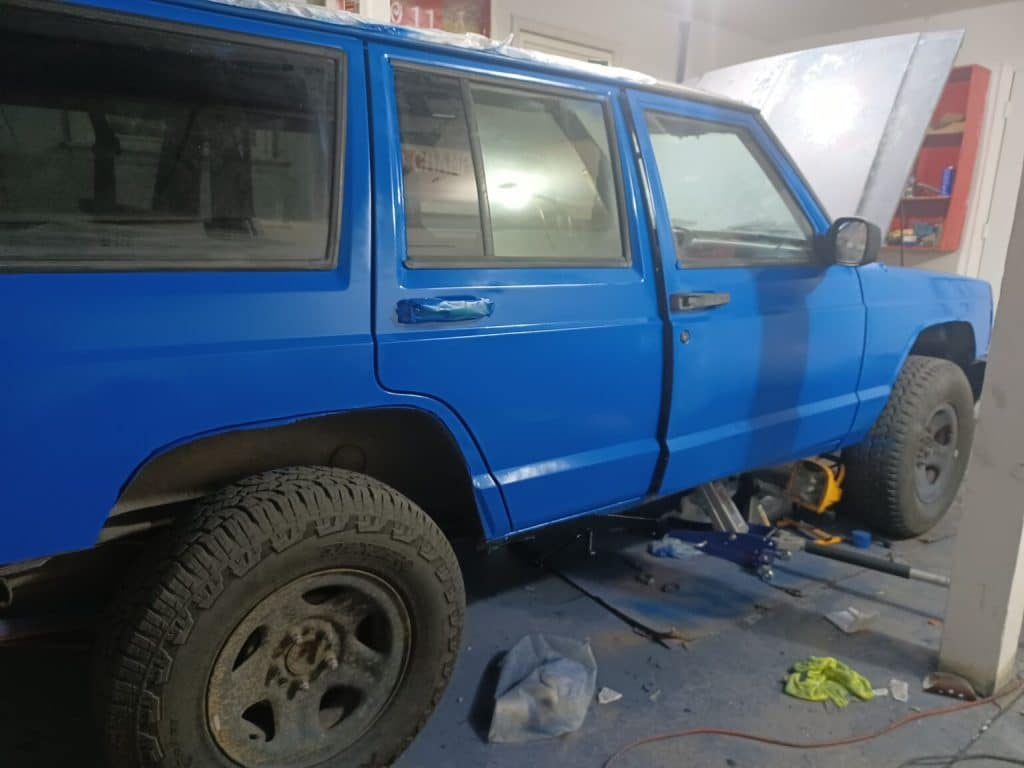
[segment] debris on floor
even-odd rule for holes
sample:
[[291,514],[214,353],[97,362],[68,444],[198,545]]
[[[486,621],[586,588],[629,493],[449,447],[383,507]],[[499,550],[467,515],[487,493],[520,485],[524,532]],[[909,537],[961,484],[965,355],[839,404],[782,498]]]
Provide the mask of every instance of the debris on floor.
[[889,685],[889,690],[893,699],[896,701],[905,703],[909,701],[909,683],[895,678],[890,680]]
[[869,627],[878,616],[878,612],[871,610],[863,611],[852,606],[826,614],[826,619],[846,634],[853,634]]
[[588,641],[581,642],[573,639],[535,634],[526,636],[516,643],[503,660],[495,695],[495,708],[488,736],[489,742],[510,743],[534,741],[576,731],[584,722],[596,688],[597,664]]
[[648,552],[656,557],[680,559],[686,559],[703,553],[699,547],[681,540],[668,534],[662,538],[653,542],[648,545]]
[[658,696],[662,695],[662,689],[658,688],[656,684],[648,681],[642,685],[643,691],[651,701],[657,701]]
[[978,696],[970,683],[962,677],[951,673],[934,672],[924,678],[922,685],[924,691],[948,696],[968,701],[976,701]]
[[849,703],[849,693],[865,701],[874,699],[873,689],[867,678],[833,657],[822,657],[812,656],[793,665],[792,670],[786,680],[785,693],[796,698],[811,701],[830,701],[840,708],[845,708]]
[[634,577],[637,581],[647,586],[651,586],[655,583],[655,579],[653,575],[649,572],[645,571],[641,571]]
[[615,702],[623,698],[623,694],[608,687],[602,687],[598,693],[598,702],[603,705]]

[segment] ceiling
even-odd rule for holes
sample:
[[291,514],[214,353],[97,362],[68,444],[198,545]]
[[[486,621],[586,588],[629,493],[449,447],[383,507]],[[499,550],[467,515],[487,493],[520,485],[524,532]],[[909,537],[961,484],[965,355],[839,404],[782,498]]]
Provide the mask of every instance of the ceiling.
[[991,0],[691,0],[692,16],[730,27],[753,38],[769,42],[782,42],[864,26],[873,25],[995,4]]

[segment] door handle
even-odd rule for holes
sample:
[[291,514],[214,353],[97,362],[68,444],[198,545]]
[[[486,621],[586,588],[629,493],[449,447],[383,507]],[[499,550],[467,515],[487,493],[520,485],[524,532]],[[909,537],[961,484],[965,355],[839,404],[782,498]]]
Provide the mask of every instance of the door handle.
[[731,298],[729,292],[690,292],[686,293],[675,293],[670,295],[670,304],[672,312],[686,312],[712,308],[728,304]]
[[451,296],[447,297],[431,297],[399,300],[396,307],[398,323],[413,324],[433,322],[463,322],[489,317],[493,311],[493,301],[489,298],[470,296]]

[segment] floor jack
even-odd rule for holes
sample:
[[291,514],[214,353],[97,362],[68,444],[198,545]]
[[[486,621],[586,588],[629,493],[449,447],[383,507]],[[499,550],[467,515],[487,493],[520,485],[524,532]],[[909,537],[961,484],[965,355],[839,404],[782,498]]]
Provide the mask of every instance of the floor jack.
[[747,523],[730,495],[720,481],[703,484],[697,490],[697,502],[710,518],[711,530],[695,530],[683,528],[674,528],[668,531],[668,535],[693,545],[706,554],[729,560],[751,570],[763,580],[769,583],[774,577],[774,565],[777,560],[786,560],[799,551],[900,577],[948,587],[950,582],[948,577],[919,569],[840,544],[808,540],[779,527]]

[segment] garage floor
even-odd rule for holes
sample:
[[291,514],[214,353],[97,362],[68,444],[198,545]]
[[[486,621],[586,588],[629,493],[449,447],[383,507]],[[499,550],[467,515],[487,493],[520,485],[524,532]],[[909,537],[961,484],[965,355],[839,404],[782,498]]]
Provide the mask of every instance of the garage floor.
[[[643,543],[629,535],[608,533],[597,536],[598,558],[588,558],[580,542],[549,557],[554,568],[577,579],[582,573],[616,604],[679,628],[689,641],[666,648],[636,633],[630,626],[552,571],[535,566],[519,552],[463,555],[469,599],[464,645],[453,681],[429,725],[399,762],[398,768],[599,766],[626,743],[663,732],[705,726],[720,726],[795,740],[829,740],[875,730],[915,710],[949,706],[953,700],[921,692],[920,682],[937,657],[945,590],[799,555],[779,571],[779,584],[800,591],[800,597],[765,585],[732,565],[700,555],[683,561],[650,561],[655,584],[638,582],[635,555]],[[706,736],[645,746],[623,757],[616,766],[842,766],[953,765],[951,761],[919,761],[924,756],[1002,755],[1024,761],[1024,696],[921,722],[862,745],[821,751],[795,751]],[[57,642],[0,648],[0,679],[7,695],[0,697],[0,763],[6,768],[54,767],[99,768],[103,765],[92,739],[88,692],[89,648],[84,643]],[[530,745],[489,745],[484,741],[498,657],[528,631],[590,639],[599,665],[598,683],[623,693],[620,702],[593,706],[581,731],[564,738]],[[813,654],[836,656],[867,676],[877,688],[896,678],[910,682],[909,703],[884,698],[838,710],[785,697],[779,684],[792,662]],[[896,555],[925,569],[948,572],[956,515],[922,540],[895,544]],[[871,629],[847,636],[823,619],[823,613],[851,605],[880,612]],[[534,543],[539,552],[564,546],[565,535]],[[972,759],[970,766],[986,768],[1007,763]],[[679,593],[661,592],[664,583],[679,584]]]

